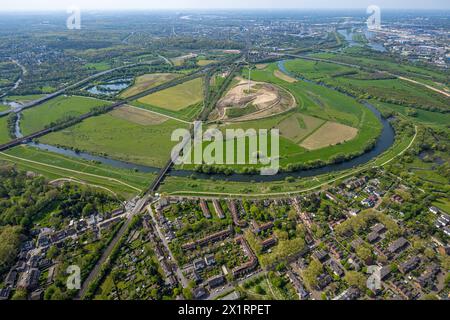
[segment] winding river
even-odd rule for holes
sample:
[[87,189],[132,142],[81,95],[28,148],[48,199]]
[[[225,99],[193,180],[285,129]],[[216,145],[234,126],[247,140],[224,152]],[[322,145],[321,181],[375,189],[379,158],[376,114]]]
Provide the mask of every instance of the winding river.
[[[216,174],[211,175],[198,173],[190,170],[172,170],[168,175],[180,177],[195,177],[199,179],[210,179],[240,182],[263,182],[280,181],[290,177],[311,177],[332,172],[336,172],[353,168],[366,163],[385,152],[394,144],[395,134],[393,129],[389,121],[383,118],[380,113],[374,106],[367,102],[363,102],[363,105],[374,113],[383,126],[382,132],[377,141],[373,149],[359,156],[347,161],[318,168],[291,172],[281,173],[271,176],[235,174],[230,175]],[[131,163],[112,159],[83,152],[77,152],[45,144],[31,142],[27,144],[32,147],[67,156],[97,162],[117,168],[136,170],[147,173],[154,173],[159,172],[159,168]],[[305,79],[300,79],[285,69],[285,61],[280,61],[278,64],[280,70],[285,73],[302,81],[309,81]],[[19,123],[16,124],[16,134],[21,136]]]

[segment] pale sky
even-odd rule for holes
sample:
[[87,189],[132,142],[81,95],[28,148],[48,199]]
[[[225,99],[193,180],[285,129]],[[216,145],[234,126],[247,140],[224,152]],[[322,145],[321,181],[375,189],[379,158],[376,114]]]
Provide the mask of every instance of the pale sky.
[[0,11],[6,11],[65,10],[69,7],[76,6],[83,10],[95,10],[99,9],[106,10],[146,9],[217,9],[240,8],[251,9],[280,8],[313,9],[362,8],[366,8],[370,5],[376,5],[383,9],[450,9],[450,1],[448,0],[347,0],[235,0],[139,0],[0,0]]

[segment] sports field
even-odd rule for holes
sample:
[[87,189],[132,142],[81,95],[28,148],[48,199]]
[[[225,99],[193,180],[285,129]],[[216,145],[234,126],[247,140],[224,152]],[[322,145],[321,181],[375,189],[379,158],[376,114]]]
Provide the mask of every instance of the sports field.
[[140,76],[135,79],[134,85],[124,91],[120,96],[124,98],[128,98],[129,97],[140,93],[174,79],[181,76],[181,74],[171,73],[156,73],[154,74],[147,74]]
[[65,97],[67,96],[60,96],[49,101],[43,104],[26,110],[22,112],[22,117],[20,123],[21,130],[23,135],[28,135],[43,129],[47,126],[58,121],[72,117],[76,117],[92,110],[93,108],[110,104],[110,102],[87,97],[75,96]]
[[158,119],[159,124],[150,124],[150,122],[155,122],[154,115],[146,115],[147,120],[138,120],[149,124],[137,124],[136,114],[119,109],[118,111],[87,119],[81,123],[71,127],[45,136],[40,139],[41,142],[52,145],[58,145],[77,150],[82,150],[90,153],[103,155],[115,159],[138,164],[160,167],[164,165],[169,158],[171,150],[176,143],[170,141],[171,135],[174,130],[180,128],[187,128],[188,125],[175,120],[169,119],[165,121]]
[[196,79],[188,81],[176,86],[155,93],[144,97],[138,100],[138,102],[149,105],[173,111],[179,111],[198,103],[203,100],[203,78],[196,78]]

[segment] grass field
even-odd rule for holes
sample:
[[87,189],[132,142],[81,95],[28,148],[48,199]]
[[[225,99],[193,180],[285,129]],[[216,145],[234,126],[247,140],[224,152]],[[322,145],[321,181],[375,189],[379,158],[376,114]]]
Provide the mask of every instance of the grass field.
[[5,100],[10,101],[21,103],[23,104],[26,103],[39,99],[45,96],[44,94],[33,94],[35,95],[31,95],[13,96],[7,96],[5,99]]
[[133,123],[145,126],[150,125],[156,125],[161,124],[168,120],[168,118],[150,112],[146,110],[131,106],[124,106],[114,110],[110,113],[113,117],[126,120]]
[[148,74],[140,76],[135,79],[134,85],[129,88],[123,92],[120,96],[126,98],[140,93],[174,79],[181,76],[181,74],[169,73],[157,73],[153,74]]
[[25,136],[43,129],[50,124],[62,119],[69,117],[75,117],[88,112],[95,107],[111,104],[108,102],[87,97],[73,96],[68,97],[60,96],[45,103],[39,106],[23,111],[20,124],[22,132]]
[[173,111],[179,111],[196,104],[200,103],[203,99],[203,78],[196,78],[196,79],[189,81],[183,83],[174,87],[169,88],[144,97],[138,100],[138,102],[149,105]]
[[7,121],[8,117],[6,116],[0,118],[0,144],[3,144],[9,142],[11,139],[9,135],[9,131],[7,125]]
[[50,134],[41,138],[40,141],[53,145],[59,145],[70,148],[82,150],[91,153],[104,155],[116,159],[133,163],[159,167],[164,165],[169,158],[171,150],[176,143],[170,141],[171,135],[174,130],[180,128],[187,128],[188,125],[172,119],[168,120],[161,124],[147,125],[138,124],[127,118],[126,120],[122,113],[120,118],[116,112],[90,118],[81,123],[61,131]]
[[86,68],[95,69],[97,71],[102,72],[100,71],[105,71],[111,68],[110,64],[106,62],[100,62],[96,63],[89,63],[85,65]]
[[197,65],[200,66],[204,66],[214,63],[218,62],[215,60],[200,59],[199,61],[198,59]]
[[316,80],[321,79],[325,77],[330,77],[341,74],[344,74],[357,71],[353,68],[352,68],[331,63],[319,62],[307,60],[296,59],[288,61],[285,64],[286,69],[295,74],[299,74],[308,79],[312,80]]
[[305,137],[318,127],[324,123],[324,120],[309,116],[297,113],[287,117],[282,121],[278,124],[277,128],[280,130],[280,134],[296,143],[300,143]]
[[49,179],[69,178],[78,180],[89,184],[101,186],[121,195],[126,198],[129,198],[140,193],[140,190],[145,190],[154,178],[156,176],[151,173],[142,173],[131,170],[120,169],[93,162],[72,158],[26,146],[19,146],[0,154],[0,160],[9,163],[13,163],[23,170],[30,171],[41,174]]
[[10,109],[10,107],[5,105],[0,104],[0,112],[4,112]]

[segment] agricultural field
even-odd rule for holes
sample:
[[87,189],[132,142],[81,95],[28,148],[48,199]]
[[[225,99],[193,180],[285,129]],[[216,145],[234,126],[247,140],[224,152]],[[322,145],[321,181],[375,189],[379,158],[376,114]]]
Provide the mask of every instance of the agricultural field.
[[23,135],[28,135],[43,129],[48,126],[59,121],[73,117],[77,117],[90,111],[96,107],[108,105],[110,102],[87,97],[75,96],[60,96],[45,103],[39,106],[23,111],[20,124]]
[[125,90],[119,97],[126,98],[138,94],[147,90],[158,86],[164,83],[174,79],[182,75],[181,74],[172,73],[156,73],[152,74],[147,74],[137,77],[134,82],[133,86]]
[[139,99],[138,102],[148,105],[172,111],[180,111],[193,105],[200,103],[203,99],[203,78],[198,78],[193,80],[188,81],[181,84],[152,94]]
[[[136,116],[136,110],[131,111],[127,108],[116,111],[96,117],[91,118],[69,128],[48,135],[41,138],[41,141],[47,144],[63,146],[75,150],[82,150],[90,153],[103,155],[115,159],[137,164],[160,167],[164,165],[170,155],[171,149],[176,143],[170,141],[171,134],[175,129],[188,127],[188,125],[172,119],[159,118],[155,118],[155,114],[149,112],[141,113]],[[136,120],[138,116],[140,119]]]
[[357,134],[358,130],[354,128],[344,125],[337,123],[327,122],[312,134],[305,139],[301,144],[301,146],[309,150],[315,150],[323,148],[329,146],[347,142],[355,138]]
[[197,61],[197,65],[200,66],[206,66],[210,64],[218,62],[216,60],[200,59]]
[[281,135],[289,139],[298,144],[305,139],[305,137],[324,124],[325,122],[324,120],[306,115],[303,115],[299,113],[296,113],[284,118],[277,126],[280,131],[280,135]]

